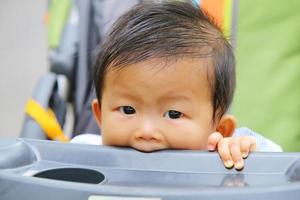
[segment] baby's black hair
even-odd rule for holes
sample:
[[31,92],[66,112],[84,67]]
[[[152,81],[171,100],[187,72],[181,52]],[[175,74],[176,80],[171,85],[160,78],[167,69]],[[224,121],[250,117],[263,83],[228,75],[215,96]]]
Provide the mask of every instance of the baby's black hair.
[[214,24],[213,19],[197,6],[190,1],[170,1],[148,1],[139,4],[118,19],[114,24],[111,30],[100,47],[96,62],[93,76],[95,89],[98,100],[101,101],[104,84],[104,79],[107,72],[113,68],[122,68],[126,66],[154,58],[169,58],[173,59],[184,58],[209,58],[212,75],[208,78],[211,86],[211,92],[213,108],[213,120],[220,117],[225,114],[232,101],[235,87],[235,61],[233,51],[231,46],[218,27]]

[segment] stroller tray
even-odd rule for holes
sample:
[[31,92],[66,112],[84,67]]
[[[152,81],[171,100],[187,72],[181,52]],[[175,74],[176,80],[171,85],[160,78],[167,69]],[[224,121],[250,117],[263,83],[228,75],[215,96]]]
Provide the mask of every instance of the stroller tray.
[[50,141],[26,139],[6,140],[0,139],[0,199],[13,200],[19,199],[28,200],[40,199],[47,200],[59,199],[70,200],[145,200],[210,199],[299,199],[300,193],[300,153],[252,153],[245,161],[245,168],[240,171],[233,169],[225,169],[217,153],[212,153],[200,151],[177,150],[168,150],[150,153],[144,153],[132,149],[103,146],[72,144],[66,144]]

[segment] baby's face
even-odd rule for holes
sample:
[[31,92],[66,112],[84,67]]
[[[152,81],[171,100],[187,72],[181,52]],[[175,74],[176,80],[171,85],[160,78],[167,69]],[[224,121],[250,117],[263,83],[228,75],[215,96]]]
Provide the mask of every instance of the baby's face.
[[104,81],[104,89],[102,95],[102,100],[99,105],[100,109],[96,113],[101,130],[104,145],[129,146],[142,151],[152,151],[164,149],[207,149],[207,137],[215,130],[212,119],[213,112],[211,92],[208,80],[207,64],[203,61],[198,59],[182,59],[175,62],[170,62],[166,63],[164,60],[155,59],[147,61],[127,66],[120,70],[110,70],[107,74]]

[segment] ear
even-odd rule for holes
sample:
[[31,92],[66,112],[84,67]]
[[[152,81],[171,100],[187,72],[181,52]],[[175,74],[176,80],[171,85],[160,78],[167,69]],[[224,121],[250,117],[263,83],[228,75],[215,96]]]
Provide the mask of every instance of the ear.
[[92,103],[91,104],[92,109],[94,117],[97,123],[99,128],[101,127],[101,106],[100,102],[96,99],[93,99]]
[[226,114],[224,115],[223,115],[217,126],[217,128],[216,130],[224,136],[222,137],[228,137],[232,136],[233,133],[236,127],[237,121],[236,123],[236,118],[232,115]]

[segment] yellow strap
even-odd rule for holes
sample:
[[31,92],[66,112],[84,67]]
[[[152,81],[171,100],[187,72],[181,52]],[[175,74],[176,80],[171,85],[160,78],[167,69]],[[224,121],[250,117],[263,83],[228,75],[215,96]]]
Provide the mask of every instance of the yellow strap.
[[61,127],[56,118],[55,115],[51,109],[46,110],[38,103],[34,100],[33,99],[29,99],[26,105],[25,112],[37,122],[44,131],[49,138],[53,140],[56,140],[64,142],[68,142],[69,138],[66,136],[64,134]]
[[227,38],[234,37],[236,36],[232,35],[232,30],[233,14],[233,0],[225,0],[224,3],[224,17],[223,26],[224,36]]

